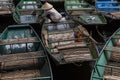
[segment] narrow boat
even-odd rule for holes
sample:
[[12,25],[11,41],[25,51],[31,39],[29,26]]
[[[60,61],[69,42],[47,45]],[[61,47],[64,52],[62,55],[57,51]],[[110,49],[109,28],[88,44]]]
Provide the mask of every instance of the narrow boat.
[[94,8],[96,7],[94,7],[88,3],[84,0],[65,0],[65,10],[67,13],[67,14],[71,16],[71,19],[72,17],[75,21],[79,22],[84,25],[103,25],[107,23],[105,17]]
[[113,19],[120,19],[120,2],[117,0],[96,0],[95,4],[97,9],[101,12],[103,12],[105,16]]
[[48,57],[47,57],[45,49],[40,39],[36,33],[30,25],[11,25],[7,27],[0,36],[0,69],[0,75],[1,73],[0,79],[3,80],[53,80],[52,78],[52,74],[50,65]]
[[12,14],[14,9],[14,5],[12,1],[13,0],[0,0],[0,15]]
[[42,1],[53,2],[64,2],[64,0],[40,0]]
[[40,17],[43,12],[41,9],[40,9],[42,5],[40,1],[38,0],[21,0],[17,5],[13,14],[13,20],[14,18],[15,22],[20,23],[39,23],[44,19],[40,18]]
[[92,72],[91,79],[92,80],[119,80],[120,78],[120,27],[119,29],[115,31],[111,37],[110,37],[108,41],[103,48],[100,53],[100,57],[99,58],[96,62],[96,63]]
[[96,47],[94,43],[87,37],[82,34],[81,33],[77,27],[78,25],[73,21],[69,19],[69,20],[58,22],[60,23],[50,23],[46,21],[45,22],[43,25],[42,30],[42,40],[45,45],[48,52],[48,53],[55,63],[57,65],[61,65],[75,63],[79,63],[79,62],[81,63],[86,61],[90,62],[88,61],[94,61],[97,57],[98,55]]

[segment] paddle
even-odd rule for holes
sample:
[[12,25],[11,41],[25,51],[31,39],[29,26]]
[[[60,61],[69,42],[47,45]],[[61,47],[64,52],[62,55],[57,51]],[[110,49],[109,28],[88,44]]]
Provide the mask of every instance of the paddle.
[[84,35],[90,38],[93,42],[97,44],[98,42],[94,39],[92,37],[85,28],[81,25],[79,25],[78,28]]
[[46,47],[48,47],[48,40],[47,42],[48,38],[47,30],[43,30],[42,32],[45,40]]

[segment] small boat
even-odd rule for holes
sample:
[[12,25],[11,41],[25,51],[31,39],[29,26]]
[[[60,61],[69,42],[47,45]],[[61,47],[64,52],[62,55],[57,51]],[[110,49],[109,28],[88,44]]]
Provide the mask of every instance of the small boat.
[[91,80],[119,80],[120,78],[120,27],[119,29],[115,31],[111,37],[109,39],[103,48],[100,53],[100,56],[98,60],[97,60],[91,75]]
[[20,23],[39,23],[43,21],[42,17],[41,19],[40,17],[43,12],[40,8],[41,8],[42,4],[39,0],[21,0],[17,5],[13,14],[13,20],[14,18],[15,22]]
[[107,17],[114,19],[119,19],[120,17],[120,2],[117,0],[96,0],[96,8],[101,12]]
[[88,61],[94,61],[97,57],[98,55],[96,47],[94,43],[87,37],[82,35],[78,28],[77,27],[78,25],[73,21],[69,19],[69,20],[58,22],[60,23],[51,23],[46,20],[44,24],[43,23],[42,32],[42,40],[45,45],[46,49],[47,49],[48,53],[55,63],[57,65],[61,65],[75,63],[79,63],[79,62],[81,63],[86,61],[90,62]]
[[94,8],[96,7],[94,7],[88,3],[84,0],[65,0],[65,11],[66,11],[68,15],[70,15],[72,19],[78,22],[79,22],[84,25],[103,25],[107,23],[105,17]]
[[52,78],[52,74],[50,65],[49,60],[46,54],[46,52],[40,39],[36,33],[30,25],[11,25],[7,27],[0,36],[0,69],[0,75],[1,73],[0,79],[3,80],[53,80]]
[[14,9],[14,5],[12,1],[13,0],[0,0],[0,15],[12,14]]
[[42,1],[53,2],[64,2],[64,0],[40,0]]

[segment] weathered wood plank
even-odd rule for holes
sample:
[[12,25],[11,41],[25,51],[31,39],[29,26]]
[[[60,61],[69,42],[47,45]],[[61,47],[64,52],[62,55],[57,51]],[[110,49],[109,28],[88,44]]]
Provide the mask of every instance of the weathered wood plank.
[[32,37],[30,38],[23,38],[13,39],[1,40],[0,41],[0,45],[13,44],[21,43],[34,42],[38,40],[36,40],[37,38],[36,37]]
[[1,80],[24,80],[28,78],[31,78],[40,77],[40,73],[39,70],[20,70],[22,71],[18,71],[6,72],[2,73],[1,78]]
[[11,61],[18,60],[26,58],[37,57],[41,56],[42,52],[41,54],[41,51],[35,51],[37,52],[33,52],[21,53],[14,54],[4,55],[0,56],[0,61]]
[[120,47],[116,47],[108,46],[104,49],[107,50],[115,52],[120,52]]
[[78,42],[74,43],[62,45],[57,46],[58,49],[66,49],[78,47],[86,47],[87,46],[86,43],[80,42],[76,43]]
[[75,61],[88,61],[93,59],[91,55],[92,54],[80,54],[78,55],[65,55],[64,58],[66,62]]
[[115,34],[113,38],[120,38],[120,34]]
[[120,53],[114,52],[113,52],[110,57],[110,61],[113,61],[120,62]]
[[0,15],[3,14],[11,14],[13,12],[9,10],[5,11],[0,11]]
[[107,75],[105,75],[104,78],[106,80],[119,80],[120,78],[120,76]]

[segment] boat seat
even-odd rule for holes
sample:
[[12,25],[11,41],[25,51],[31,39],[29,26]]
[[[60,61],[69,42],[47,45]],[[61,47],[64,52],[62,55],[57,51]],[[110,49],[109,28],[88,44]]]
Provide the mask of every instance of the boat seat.
[[13,54],[5,55],[1,55],[0,58],[0,62],[4,61],[2,62],[7,61],[21,60],[35,58],[44,57],[43,55],[42,57],[42,52],[41,51],[37,51],[35,52],[30,52],[22,53],[18,53],[14,54],[13,52]]
[[87,47],[86,43],[84,42],[74,42],[76,43],[72,43],[63,45],[58,45],[57,48],[58,50],[65,49],[73,48],[82,47]]
[[74,11],[77,10],[75,11],[84,10],[84,11],[91,10],[95,10],[92,8],[82,8],[78,7],[76,8],[70,8],[66,10],[70,11]]
[[109,61],[105,67],[105,68],[104,72],[105,70],[104,75],[111,75],[111,74],[115,76],[119,76],[120,74],[120,63],[116,62],[113,62]]
[[112,61],[120,62],[120,53],[115,52],[114,51],[111,55],[109,60]]
[[33,69],[29,70],[17,70],[9,72],[4,72],[0,74],[2,75],[0,79],[3,80],[26,80],[32,78],[40,77],[41,75],[40,76],[40,71],[37,69]]
[[113,38],[118,38],[119,39],[120,38],[120,34],[115,34]]
[[40,9],[21,9],[18,11],[23,12],[35,11],[38,12],[36,11],[41,11],[43,9],[38,8]]
[[114,52],[120,52],[120,47],[116,47],[108,46],[104,49],[106,50]]
[[22,16],[23,15],[35,15],[39,14],[40,10],[34,9],[36,10],[30,9],[26,9],[28,10],[23,9],[21,10],[19,10]]
[[9,2],[11,0],[0,0],[0,2]]
[[29,38],[22,38],[12,39],[0,40],[0,45],[6,45],[13,44],[17,44],[22,43],[20,44],[25,43],[31,43],[38,42],[36,37],[33,37]]
[[61,53],[63,56],[65,61],[68,62],[76,62],[79,61],[77,62],[82,61],[89,61],[93,60],[93,58],[89,49],[90,48],[73,48],[75,49],[71,48],[73,49],[61,50],[58,52]]
[[104,78],[106,80],[119,80],[120,78],[120,76],[107,75],[105,75]]
[[9,10],[7,11],[0,11],[0,15],[3,14],[11,14],[13,12]]
[[83,5],[89,5],[86,3],[67,3],[66,6],[75,6],[78,5],[76,6]]

